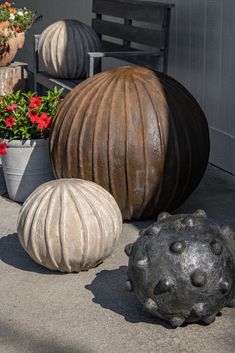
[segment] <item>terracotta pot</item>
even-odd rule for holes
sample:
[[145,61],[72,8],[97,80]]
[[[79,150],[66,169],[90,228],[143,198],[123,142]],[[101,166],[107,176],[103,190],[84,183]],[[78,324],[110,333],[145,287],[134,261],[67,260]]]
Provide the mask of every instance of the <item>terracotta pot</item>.
[[14,59],[18,50],[18,45],[17,41],[15,37],[11,37],[4,45],[0,45],[0,67],[4,67],[10,65],[11,63]]
[[16,38],[18,45],[18,49],[22,49],[24,45],[25,41],[25,33],[23,32],[19,33],[16,33]]

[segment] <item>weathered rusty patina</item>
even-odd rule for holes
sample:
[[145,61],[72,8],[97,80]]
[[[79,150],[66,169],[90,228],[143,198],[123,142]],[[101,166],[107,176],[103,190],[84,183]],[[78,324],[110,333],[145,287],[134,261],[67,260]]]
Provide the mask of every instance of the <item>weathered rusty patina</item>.
[[162,210],[171,210],[177,207],[189,196],[199,183],[207,166],[209,153],[209,139],[208,126],[203,112],[198,104],[189,92],[180,84],[171,78],[163,74],[156,74],[148,69],[137,67],[122,67],[96,75],[76,87],[65,99],[55,119],[50,139],[50,147],[51,157],[54,173],[57,178],[79,178],[93,181],[102,186],[114,196],[121,210],[124,219],[142,219],[154,217]]

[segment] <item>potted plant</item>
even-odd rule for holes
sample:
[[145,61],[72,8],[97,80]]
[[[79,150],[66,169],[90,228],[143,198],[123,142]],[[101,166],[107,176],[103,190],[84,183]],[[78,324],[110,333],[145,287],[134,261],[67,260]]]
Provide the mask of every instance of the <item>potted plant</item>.
[[10,198],[19,202],[24,202],[27,197],[40,185],[45,182],[53,179],[52,171],[50,163],[48,144],[48,138],[52,120],[56,113],[60,100],[60,95],[62,91],[55,88],[54,91],[48,91],[47,95],[43,96],[37,96],[34,92],[22,93],[21,91],[0,97],[0,152],[7,189]]
[[18,49],[18,44],[10,25],[8,21],[3,21],[5,22],[0,22],[0,67],[3,67],[9,65],[14,59]]
[[29,10],[26,8],[17,8],[9,2],[6,2],[0,5],[0,67],[9,65],[14,59],[18,49],[22,48],[24,44],[25,37],[25,33],[32,25],[34,23],[39,20],[42,16],[38,16],[36,12]]

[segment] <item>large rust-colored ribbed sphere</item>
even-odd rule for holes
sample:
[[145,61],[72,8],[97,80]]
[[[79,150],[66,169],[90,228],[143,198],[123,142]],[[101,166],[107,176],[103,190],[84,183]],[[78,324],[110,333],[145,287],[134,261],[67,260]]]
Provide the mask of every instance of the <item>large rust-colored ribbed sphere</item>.
[[122,67],[96,75],[76,87],[65,99],[57,115],[53,125],[50,140],[50,150],[54,173],[57,178],[80,178],[93,181],[102,186],[114,196],[121,210],[124,220],[154,218],[160,211],[174,209],[187,199],[200,181],[207,166],[209,153],[209,139],[208,126],[203,112],[198,104],[192,96],[183,86],[173,79],[163,74],[156,74],[148,69],[136,67]]
[[95,52],[100,50],[100,41],[97,35],[93,29],[87,25],[77,20],[63,20],[52,24],[44,30],[40,38],[39,45],[39,55],[45,67],[47,72],[56,77],[68,79],[77,79],[86,75],[88,64],[87,52]]
[[18,237],[23,247],[30,256],[38,263],[52,270],[57,270],[63,272],[79,272],[83,270],[87,270],[97,265],[112,254],[117,244],[122,228],[122,220],[121,213],[113,197],[105,190],[98,185],[94,183],[87,181],[75,179],[60,179],[43,184],[27,199],[22,208],[19,216],[18,225]]

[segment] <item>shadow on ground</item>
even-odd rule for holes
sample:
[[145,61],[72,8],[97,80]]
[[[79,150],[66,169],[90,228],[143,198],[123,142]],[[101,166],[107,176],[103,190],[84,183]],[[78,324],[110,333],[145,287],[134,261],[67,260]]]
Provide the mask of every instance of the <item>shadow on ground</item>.
[[[112,311],[124,317],[127,322],[134,323],[146,323],[150,324],[159,325],[165,328],[170,329],[175,329],[169,322],[153,317],[149,314],[143,310],[143,307],[137,299],[133,293],[129,293],[125,291],[125,282],[127,278],[127,266],[122,266],[117,269],[111,270],[104,270],[96,274],[96,278],[92,282],[91,284],[86,286],[85,288],[91,291],[94,295],[93,302],[100,305],[101,307]],[[190,325],[209,326],[201,321],[192,323],[184,323],[181,327],[186,327]],[[221,311],[216,316],[222,316]]]
[[156,325],[157,324],[169,329],[173,329],[171,325],[164,321],[150,316],[148,313],[144,312],[141,304],[137,300],[133,293],[129,293],[125,291],[125,282],[127,278],[127,266],[122,266],[117,269],[111,270],[104,270],[96,274],[96,278],[88,285],[85,288],[91,291],[94,295],[93,302],[100,305],[103,308],[108,309],[124,317],[126,321],[133,323],[137,323],[142,322],[148,323]]
[[[65,343],[66,339],[62,337],[58,339],[58,335],[53,337],[53,336],[50,337],[48,333],[43,330],[36,335],[28,330],[24,330],[23,326],[15,328],[12,322],[7,323],[0,319],[0,342],[3,342],[3,347],[1,346],[4,350],[4,345],[8,351],[9,346],[14,349],[14,352],[19,352],[30,353],[34,352],[41,353],[92,353],[93,350],[87,348],[77,344],[69,342],[68,344]],[[2,349],[1,352],[4,352]]]
[[62,273],[58,272],[51,271],[38,264],[32,260],[22,247],[19,241],[16,233],[10,234],[1,238],[0,239],[0,260],[9,265],[21,270],[25,271],[36,272],[41,274],[58,275],[63,275]]

